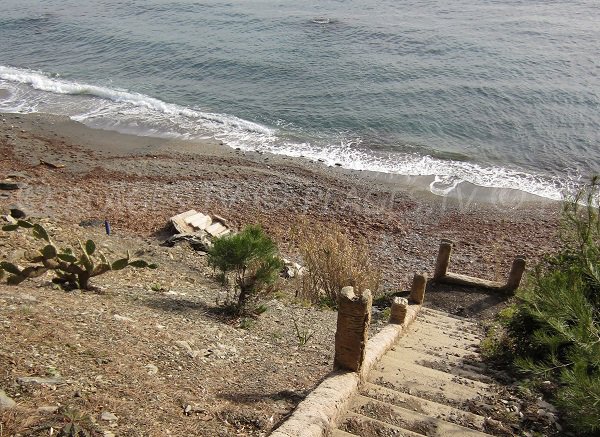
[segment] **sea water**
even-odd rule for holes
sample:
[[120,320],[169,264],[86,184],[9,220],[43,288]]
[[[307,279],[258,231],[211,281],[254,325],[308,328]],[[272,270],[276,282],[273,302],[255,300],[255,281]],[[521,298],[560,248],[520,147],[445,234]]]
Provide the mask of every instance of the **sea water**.
[[230,146],[322,160],[327,164],[389,173],[436,176],[438,194],[444,194],[464,181],[481,186],[517,189],[555,199],[580,180],[600,171],[600,5],[597,0],[321,0],[317,1],[213,0],[0,0],[0,90],[0,111],[45,112],[67,115],[90,126],[138,134],[192,139],[216,137]]

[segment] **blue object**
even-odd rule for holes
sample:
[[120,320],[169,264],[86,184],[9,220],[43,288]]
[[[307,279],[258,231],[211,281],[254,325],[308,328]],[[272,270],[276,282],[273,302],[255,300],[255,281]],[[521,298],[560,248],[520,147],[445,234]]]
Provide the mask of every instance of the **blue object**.
[[104,224],[105,226],[106,234],[110,236],[111,230],[110,224],[108,220],[105,220]]

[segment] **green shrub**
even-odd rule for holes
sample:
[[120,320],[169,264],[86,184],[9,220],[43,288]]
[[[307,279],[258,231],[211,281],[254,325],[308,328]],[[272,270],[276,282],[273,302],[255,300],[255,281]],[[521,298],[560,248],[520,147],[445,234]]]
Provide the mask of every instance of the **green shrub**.
[[137,268],[156,268],[156,264],[150,264],[143,260],[131,260],[128,252],[125,258],[119,259],[111,263],[100,251],[96,251],[96,245],[93,240],[88,240],[84,243],[79,242],[80,251],[79,256],[69,247],[59,250],[51,240],[50,235],[42,225],[23,220],[19,220],[16,224],[6,225],[1,229],[10,232],[20,229],[30,230],[35,238],[41,241],[43,245],[39,250],[26,254],[26,259],[30,265],[24,268],[6,261],[0,262],[0,278],[4,277],[5,271],[8,275],[7,284],[16,285],[27,279],[41,276],[48,271],[53,271],[55,275],[53,282],[70,288],[91,289],[89,281],[92,277],[112,271],[120,270],[129,266]]
[[564,202],[561,236],[563,247],[559,252],[546,258],[535,270],[529,279],[527,286],[517,292],[517,303],[501,314],[500,321],[503,331],[498,339],[502,346],[497,348],[499,353],[509,357],[517,369],[527,378],[551,379],[558,384],[558,390],[554,394],[554,401],[560,407],[569,426],[580,435],[598,433],[600,429],[600,223],[598,201],[600,192],[598,180],[595,179],[575,196]]
[[271,284],[275,282],[284,264],[278,254],[277,246],[271,238],[267,236],[259,226],[249,226],[237,234],[224,236],[213,241],[213,245],[208,254],[208,261],[209,265],[220,270],[225,278],[232,274],[236,286],[235,311],[239,314],[246,312],[249,301],[258,298],[263,291]]

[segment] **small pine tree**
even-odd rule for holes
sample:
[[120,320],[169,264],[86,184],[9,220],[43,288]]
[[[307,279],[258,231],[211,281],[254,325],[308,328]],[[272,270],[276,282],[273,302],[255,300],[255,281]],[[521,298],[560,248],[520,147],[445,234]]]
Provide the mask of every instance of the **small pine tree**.
[[533,378],[551,379],[558,383],[558,389],[554,394],[554,400],[561,409],[567,422],[578,435],[597,435],[600,430],[600,218],[598,204],[600,197],[600,179],[595,179],[575,196],[564,203],[562,237],[564,246],[559,252],[549,257],[537,267],[530,279],[528,286],[518,291],[517,302],[504,317],[505,335],[500,341],[504,348],[498,348],[501,355],[507,353],[518,369]]
[[226,278],[231,273],[234,277],[234,282],[237,288],[237,297],[236,310],[239,314],[245,312],[248,301],[252,298],[256,298],[266,287],[277,279],[279,273],[283,267],[283,262],[279,256],[276,244],[259,226],[248,226],[238,234],[225,236],[217,239],[213,242],[213,246],[208,253],[208,261],[209,265],[220,270]]

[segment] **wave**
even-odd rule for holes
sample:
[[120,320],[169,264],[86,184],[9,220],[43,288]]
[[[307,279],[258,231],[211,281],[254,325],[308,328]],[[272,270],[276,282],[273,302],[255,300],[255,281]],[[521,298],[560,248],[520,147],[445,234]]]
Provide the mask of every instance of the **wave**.
[[249,151],[255,150],[296,157],[302,157],[332,166],[336,165],[353,170],[363,170],[411,176],[433,176],[434,180],[429,188],[432,193],[443,196],[449,195],[461,182],[468,182],[481,187],[516,189],[550,199],[561,199],[565,190],[574,184],[569,179],[529,173],[497,166],[486,166],[462,160],[444,159],[430,155],[376,150],[362,146],[360,139],[349,140],[343,137],[337,140],[292,141],[287,138],[302,138],[293,128],[276,129],[230,115],[214,113],[163,101],[153,97],[131,91],[70,81],[38,71],[7,66],[0,66],[0,85],[8,88],[9,96],[0,98],[0,112],[48,112],[66,115],[89,126],[142,135],[191,139],[215,137],[229,146]]
[[169,115],[179,115],[191,118],[202,119],[207,121],[268,135],[272,133],[271,129],[255,123],[235,117],[218,114],[203,112],[163,101],[143,94],[100,86],[79,83],[51,77],[43,72],[4,66],[0,66],[0,78],[7,81],[29,85],[37,90],[58,94],[80,96],[85,95],[103,99],[118,103],[124,103],[139,108],[150,110]]

